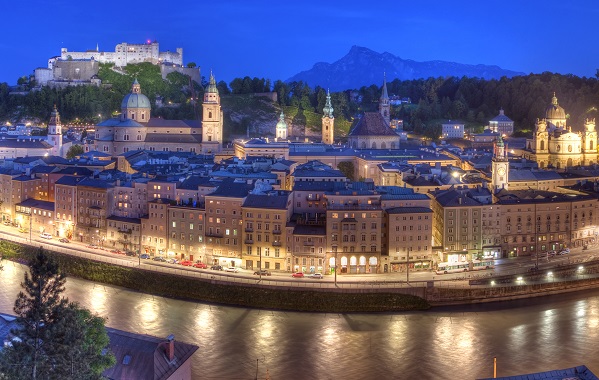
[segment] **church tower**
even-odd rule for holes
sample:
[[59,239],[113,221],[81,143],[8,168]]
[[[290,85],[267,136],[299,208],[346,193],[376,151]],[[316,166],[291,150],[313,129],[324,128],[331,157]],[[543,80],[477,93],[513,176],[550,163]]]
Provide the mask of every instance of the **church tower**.
[[62,156],[62,144],[63,140],[62,135],[62,127],[59,113],[56,106],[54,104],[54,108],[51,114],[50,120],[48,124],[48,128],[47,141],[52,147],[51,154],[57,156]]
[[585,119],[582,145],[583,161],[583,165],[589,165],[596,164],[598,156],[597,153],[597,134],[595,126],[595,119]]
[[496,193],[503,189],[508,189],[509,162],[507,156],[507,150],[500,134],[498,138],[494,144],[494,152],[492,160],[492,192]]
[[287,133],[288,127],[285,121],[283,111],[281,111],[281,112],[278,123],[276,125],[275,132],[275,136],[278,142],[279,141],[283,141],[287,140]]
[[385,74],[384,79],[384,80],[381,97],[380,96],[379,103],[379,111],[388,125],[390,124],[390,101],[388,95],[386,83],[386,76]]
[[220,151],[223,140],[223,116],[220,103],[220,98],[215,79],[211,71],[208,87],[205,89],[202,107],[203,107],[202,122],[202,153],[212,153]]
[[333,108],[331,103],[331,99],[330,94],[328,89],[327,94],[325,107],[323,108],[322,127],[322,141],[324,144],[331,145],[334,143],[334,121]]

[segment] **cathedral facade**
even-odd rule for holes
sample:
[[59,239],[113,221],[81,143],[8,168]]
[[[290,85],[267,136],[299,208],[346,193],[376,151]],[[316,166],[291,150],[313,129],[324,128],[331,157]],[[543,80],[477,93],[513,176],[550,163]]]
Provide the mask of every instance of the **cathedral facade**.
[[214,78],[212,74],[204,95],[202,121],[194,120],[170,120],[150,117],[151,106],[148,98],[142,93],[140,84],[135,79],[130,93],[125,96],[121,104],[121,114],[117,117],[106,120],[96,125],[94,139],[91,147],[85,150],[95,150],[115,156],[127,152],[137,150],[204,153],[208,154],[220,152],[222,147],[223,129],[223,116],[220,104],[220,99]]
[[536,121],[532,138],[526,140],[526,148],[523,152],[523,157],[537,162],[540,168],[549,168],[562,169],[573,166],[597,164],[598,160],[597,147],[597,135],[594,119],[585,119],[583,131],[573,132],[571,126],[567,125],[566,111],[559,105],[554,93],[551,104],[546,108],[545,117]]

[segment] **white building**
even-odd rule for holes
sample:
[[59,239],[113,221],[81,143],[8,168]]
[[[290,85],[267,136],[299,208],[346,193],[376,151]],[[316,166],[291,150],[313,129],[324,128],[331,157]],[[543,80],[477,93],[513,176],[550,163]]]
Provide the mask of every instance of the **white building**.
[[464,138],[464,123],[457,121],[448,120],[447,122],[442,123],[442,139],[453,139]]

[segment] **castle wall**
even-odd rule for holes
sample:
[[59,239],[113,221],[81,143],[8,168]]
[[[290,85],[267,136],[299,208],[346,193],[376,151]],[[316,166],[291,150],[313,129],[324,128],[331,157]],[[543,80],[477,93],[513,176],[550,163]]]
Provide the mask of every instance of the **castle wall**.
[[90,81],[92,76],[97,75],[99,68],[99,62],[92,60],[73,60],[69,61],[56,61],[54,65],[53,74],[54,79],[60,81],[64,80],[69,81]]
[[199,67],[191,68],[177,66],[173,67],[172,65],[161,65],[160,67],[162,78],[166,79],[167,75],[172,72],[178,72],[184,75],[190,76],[193,81],[200,85],[201,85],[201,75]]

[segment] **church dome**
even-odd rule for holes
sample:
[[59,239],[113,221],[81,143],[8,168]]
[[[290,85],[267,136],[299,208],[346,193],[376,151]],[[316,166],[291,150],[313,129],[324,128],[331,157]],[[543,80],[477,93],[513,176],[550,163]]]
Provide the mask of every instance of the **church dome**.
[[284,114],[282,110],[281,112],[278,123],[276,125],[276,129],[281,130],[279,129],[283,129],[286,130],[288,126],[287,125],[284,119]]
[[132,85],[131,93],[127,94],[123,99],[121,106],[122,109],[143,108],[151,108],[150,99],[149,101],[148,97],[141,93],[141,89],[138,81],[135,79]]
[[546,108],[545,117],[547,119],[566,119],[566,117],[564,109],[560,106],[558,104],[556,96],[555,97],[555,93],[552,99],[552,104],[550,105]]
[[121,104],[121,108],[128,108],[126,109],[135,108],[151,108],[150,102],[147,96],[143,94],[130,93],[125,96]]

